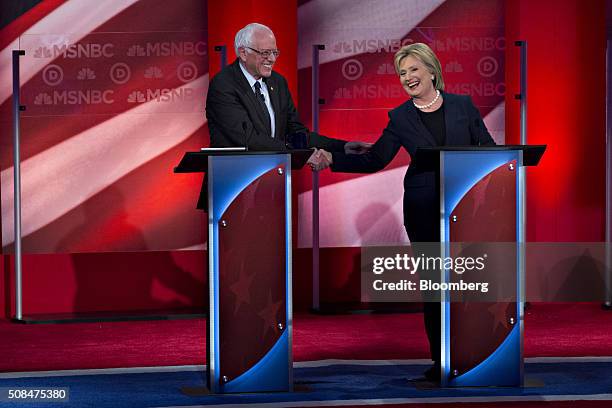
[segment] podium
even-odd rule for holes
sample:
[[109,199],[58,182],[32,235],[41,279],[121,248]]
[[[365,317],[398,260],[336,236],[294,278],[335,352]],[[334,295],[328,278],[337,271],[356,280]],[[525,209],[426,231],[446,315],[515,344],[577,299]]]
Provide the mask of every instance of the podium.
[[243,152],[219,150],[208,152],[187,152],[174,170],[178,173],[205,172],[208,215],[208,254],[209,280],[207,338],[207,387],[213,393],[291,391],[293,386],[292,373],[292,298],[291,169],[302,168],[312,151],[300,150],[289,152]]
[[[486,266],[489,280],[493,273],[504,295],[491,294],[488,298],[474,296],[461,299],[443,288],[440,292],[441,310],[441,386],[522,386],[524,381],[523,342],[523,309],[525,290],[525,166],[536,166],[547,146],[509,145],[484,147],[433,147],[419,148],[411,165],[425,171],[436,171],[439,184],[440,226],[440,257],[444,259],[467,255],[480,256],[483,262],[503,260]],[[440,270],[439,280],[443,283],[457,282],[464,277],[454,272],[446,263]]]

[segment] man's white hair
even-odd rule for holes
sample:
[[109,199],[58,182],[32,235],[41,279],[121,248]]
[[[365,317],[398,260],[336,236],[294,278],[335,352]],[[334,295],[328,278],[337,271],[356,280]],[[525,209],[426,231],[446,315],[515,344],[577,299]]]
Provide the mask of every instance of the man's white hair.
[[239,55],[239,48],[244,47],[252,47],[253,45],[252,39],[255,32],[261,30],[266,31],[273,34],[272,30],[268,27],[262,24],[258,23],[250,23],[240,30],[236,34],[234,43],[236,55]]

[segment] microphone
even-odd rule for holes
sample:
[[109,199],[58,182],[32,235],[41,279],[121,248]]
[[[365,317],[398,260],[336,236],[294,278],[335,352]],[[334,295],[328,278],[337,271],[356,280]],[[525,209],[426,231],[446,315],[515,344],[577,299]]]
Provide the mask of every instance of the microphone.
[[242,126],[244,133],[244,143],[245,151],[247,151],[249,150],[248,145],[248,137],[247,133],[248,123],[244,121],[242,122]]

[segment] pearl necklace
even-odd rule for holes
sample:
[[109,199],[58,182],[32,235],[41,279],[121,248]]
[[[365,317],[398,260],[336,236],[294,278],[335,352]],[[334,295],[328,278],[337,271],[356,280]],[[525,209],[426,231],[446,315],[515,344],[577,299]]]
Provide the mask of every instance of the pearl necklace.
[[438,90],[436,90],[436,95],[434,99],[429,103],[425,105],[418,105],[413,99],[413,103],[415,107],[422,110],[427,109],[434,105],[436,103],[440,96],[440,91]]

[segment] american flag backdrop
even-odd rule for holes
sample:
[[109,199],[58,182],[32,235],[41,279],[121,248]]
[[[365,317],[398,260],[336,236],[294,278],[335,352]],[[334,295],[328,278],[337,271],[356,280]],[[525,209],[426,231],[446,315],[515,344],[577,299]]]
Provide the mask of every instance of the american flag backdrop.
[[43,1],[2,29],[0,59],[0,113],[2,136],[0,144],[0,167],[2,210],[2,244],[4,252],[11,251],[13,242],[13,170],[11,101],[12,93],[11,50],[22,49],[26,54],[20,59],[21,103],[28,108],[21,115],[21,168],[23,251],[32,253],[167,250],[205,247],[204,215],[195,210],[202,175],[173,175],[173,168],[185,151],[195,151],[209,143],[204,109],[208,80],[207,1],[200,0],[119,0],[107,1],[87,0]]
[[[26,55],[21,58],[21,95],[27,110],[21,114],[22,189],[24,245],[25,253],[88,252],[83,254],[26,256],[24,293],[28,312],[113,309],[162,308],[165,301],[198,304],[202,291],[188,279],[177,278],[182,268],[202,282],[206,274],[205,252],[172,250],[205,248],[205,214],[194,210],[202,175],[175,175],[171,171],[185,151],[195,151],[209,143],[204,111],[209,57],[207,10],[230,32],[254,19],[254,2],[190,0],[31,0],[32,8],[6,25],[5,7],[28,0],[1,1],[0,58],[0,187],[3,253],[13,251],[13,173],[11,99],[11,50],[24,48]],[[407,99],[393,71],[392,54],[403,44],[419,40],[430,44],[442,61],[447,91],[471,95],[497,142],[518,143],[518,101],[504,106],[504,92],[518,93],[518,54],[512,58],[514,40],[530,40],[529,143],[549,145],[544,160],[530,176],[528,213],[538,221],[529,225],[528,241],[599,241],[603,235],[605,148],[601,115],[593,106],[604,106],[602,40],[603,2],[539,2],[488,0],[297,0],[298,25],[293,24],[294,11],[272,6],[263,10],[278,37],[292,44],[294,29],[298,30],[298,94],[290,80],[303,122],[310,125],[312,43],[326,44],[321,54],[321,134],[346,139],[376,141],[387,122],[387,112]],[[402,151],[385,170],[369,175],[322,172],[320,178],[321,301],[359,301],[360,246],[406,242],[401,213],[402,178],[410,159]],[[294,279],[296,304],[310,306],[311,173],[306,170],[293,172],[295,223]],[[592,105],[568,97],[565,87],[540,85],[565,83],[586,61],[595,69],[583,79]],[[11,296],[10,256],[1,270],[0,303]],[[289,78],[295,70],[281,71],[295,46],[284,43],[278,69]],[[120,281],[127,285],[119,302],[113,288]],[[148,286],[139,280],[145,274],[152,283]]]
[[[504,142],[505,89],[504,76],[504,54],[506,46],[504,32],[504,1],[446,0],[310,0],[301,2],[298,11],[299,33],[299,58],[300,112],[303,118],[310,117],[311,44],[324,44],[326,49],[320,52],[320,95],[325,101],[320,114],[320,130],[322,134],[352,140],[376,141],[388,122],[387,112],[402,103],[408,98],[401,87],[393,65],[393,55],[401,46],[414,42],[428,43],[441,61],[447,92],[471,95],[481,113],[490,132],[498,144]],[[320,178],[320,247],[354,247],[404,243],[408,241],[403,225],[402,206],[403,178],[410,159],[403,149],[384,170],[371,175],[362,175],[322,172]],[[309,247],[312,241],[311,219],[312,197],[311,190],[300,191],[297,204],[299,209],[298,246]]]
[[[172,174],[172,168],[185,150],[196,150],[208,143],[204,106],[207,85],[206,2],[191,0],[174,1],[171,7],[159,0],[97,2],[92,0],[44,1],[34,8],[44,8],[24,31],[4,30],[0,63],[3,137],[0,156],[3,250],[9,250],[13,239],[12,210],[12,146],[10,138],[11,50],[19,48],[27,51],[21,62],[22,102],[28,108],[22,115],[22,185],[24,249],[29,252],[60,252],[202,248],[205,241],[204,218],[193,209],[202,176]],[[321,108],[321,133],[336,137],[375,141],[385,126],[387,111],[406,100],[393,69],[392,55],[401,45],[417,41],[428,43],[441,59],[448,91],[472,95],[497,143],[504,141],[504,33],[502,1],[480,2],[473,0],[311,0],[298,3],[299,108],[303,121],[310,117],[311,44],[326,44],[321,54],[321,96],[326,102]],[[373,175],[321,174],[321,245],[328,248],[406,242],[401,213],[402,179],[410,159],[403,152],[383,171]],[[311,195],[308,182],[298,182],[298,246],[308,247],[311,237]],[[304,171],[297,178],[309,178]]]

